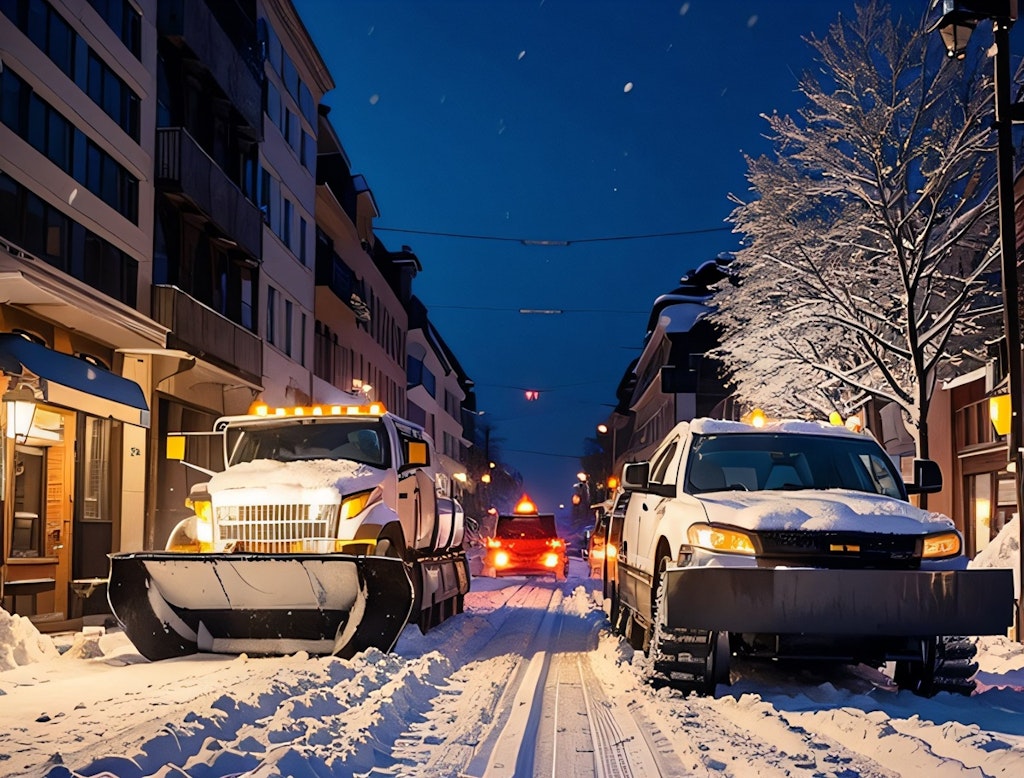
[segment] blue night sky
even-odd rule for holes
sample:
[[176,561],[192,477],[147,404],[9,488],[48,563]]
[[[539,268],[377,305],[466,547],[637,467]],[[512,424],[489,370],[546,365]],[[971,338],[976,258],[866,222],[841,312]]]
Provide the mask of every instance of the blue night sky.
[[[793,113],[799,107],[797,77],[813,63],[804,36],[824,33],[840,12],[852,16],[855,2],[706,0],[294,0],[337,85],[324,99],[356,173],[364,174],[379,205],[378,235],[392,251],[409,244],[424,266],[413,287],[477,388],[478,405],[494,428],[503,461],[524,475],[525,486],[544,511],[568,502],[584,445],[615,404],[615,389],[629,363],[640,351],[651,303],[689,269],[738,244],[725,221],[731,210],[728,195],[746,193],[744,155],[768,152],[762,113]],[[915,21],[928,3],[902,0],[895,5]],[[563,310],[562,315],[523,315],[521,308]],[[539,401],[526,402],[524,389],[540,389]],[[526,245],[522,241],[569,241],[569,245]],[[693,233],[656,238],[635,237],[662,233]]]

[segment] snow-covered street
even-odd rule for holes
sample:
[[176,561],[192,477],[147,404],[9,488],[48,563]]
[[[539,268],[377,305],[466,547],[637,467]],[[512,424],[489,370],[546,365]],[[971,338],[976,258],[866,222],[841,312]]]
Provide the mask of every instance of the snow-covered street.
[[60,654],[24,620],[0,613],[0,658],[8,669],[0,674],[0,775],[106,776],[542,776],[757,775],[762,776],[1019,775],[1024,766],[1024,648],[1006,639],[983,639],[979,691],[969,698],[942,693],[929,700],[893,690],[884,675],[864,667],[830,672],[734,664],[733,682],[710,699],[650,688],[639,681],[633,650],[612,634],[595,594],[601,582],[586,578],[583,563],[573,559],[570,580],[474,578],[466,612],[425,635],[407,627],[393,655],[370,651],[351,660],[306,657],[254,658],[204,654],[152,664],[138,655],[120,632],[80,637]]

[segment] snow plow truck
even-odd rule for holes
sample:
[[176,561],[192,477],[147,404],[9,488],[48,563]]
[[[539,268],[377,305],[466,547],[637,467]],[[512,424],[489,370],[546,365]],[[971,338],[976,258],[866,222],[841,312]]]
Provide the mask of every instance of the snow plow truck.
[[927,697],[941,690],[969,694],[975,687],[975,636],[1005,634],[1014,619],[1013,571],[1006,569],[968,569],[960,534],[948,517],[912,505],[907,496],[941,489],[941,472],[934,461],[915,459],[913,481],[907,484],[876,438],[852,425],[804,421],[769,421],[755,413],[755,424],[702,418],[678,424],[646,461],[625,465],[622,485],[630,492],[611,594],[611,626],[648,655],[645,672],[649,681],[707,694],[728,681],[730,658],[816,660],[881,667],[891,662],[896,686]]
[[[247,415],[219,418],[212,432],[168,435],[168,457],[207,474],[210,480],[192,487],[186,504],[194,513],[176,525],[163,550],[111,554],[108,598],[112,612],[140,653],[152,661],[199,652],[281,655],[299,651],[347,658],[372,646],[389,652],[408,623],[416,622],[423,632],[461,611],[471,583],[463,544],[464,515],[459,503],[449,495],[439,494],[434,445],[422,428],[387,412],[381,403],[274,408],[256,403]],[[212,435],[223,448],[225,468],[217,473],[184,461],[186,435]]]

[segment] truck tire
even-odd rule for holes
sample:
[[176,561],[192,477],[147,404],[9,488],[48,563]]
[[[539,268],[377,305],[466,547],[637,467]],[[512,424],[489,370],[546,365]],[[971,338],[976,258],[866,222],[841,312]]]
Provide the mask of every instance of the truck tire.
[[942,691],[970,696],[976,688],[974,677],[978,670],[978,665],[974,660],[977,650],[975,640],[960,636],[931,638],[925,645],[924,659],[897,661],[893,678],[900,690],[907,690],[924,697],[930,697]]
[[705,630],[667,627],[664,623],[665,603],[664,572],[671,560],[664,555],[659,563],[655,602],[648,646],[647,681],[655,686],[668,686],[684,692],[692,691],[702,696],[712,696],[719,682],[728,682],[729,666],[728,634]]
[[612,634],[621,635],[622,631],[620,623],[621,615],[621,610],[616,583],[613,581],[608,581],[605,595],[610,601],[609,616]]

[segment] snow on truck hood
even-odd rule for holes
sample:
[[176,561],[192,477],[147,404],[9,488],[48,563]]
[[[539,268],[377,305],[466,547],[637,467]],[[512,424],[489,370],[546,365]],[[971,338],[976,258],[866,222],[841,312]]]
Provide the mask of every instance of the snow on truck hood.
[[272,460],[256,460],[235,465],[227,470],[213,475],[209,480],[208,489],[211,493],[232,489],[267,490],[282,494],[338,487],[339,491],[345,494],[371,489],[382,481],[385,472],[366,465],[346,460],[330,460],[324,459],[283,463]]
[[709,520],[751,530],[860,531],[899,534],[923,534],[954,529],[954,523],[945,515],[924,510],[905,502],[884,496],[842,489],[818,490],[751,492],[733,491],[702,494],[696,497],[704,505]]

